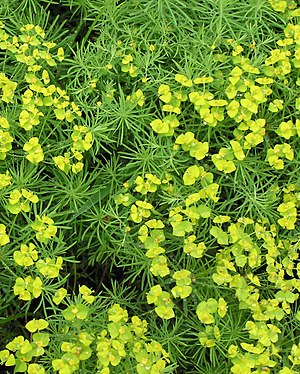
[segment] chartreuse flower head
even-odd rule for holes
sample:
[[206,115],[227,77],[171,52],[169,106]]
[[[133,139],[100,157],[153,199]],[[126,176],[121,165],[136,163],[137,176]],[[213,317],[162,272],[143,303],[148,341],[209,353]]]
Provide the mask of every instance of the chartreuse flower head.
[[135,358],[138,363],[136,367],[138,374],[147,374],[150,369],[150,373],[162,373],[166,366],[166,362],[168,362],[168,355],[166,351],[162,348],[161,344],[155,341],[151,341],[150,343],[145,344],[145,349],[142,351],[136,353]]
[[60,304],[67,294],[67,290],[64,288],[59,288],[55,293],[52,299],[55,304],[58,305]]
[[12,182],[12,178],[9,172],[7,170],[4,175],[4,173],[0,173],[0,189],[5,188],[3,187],[9,186]]
[[44,374],[46,373],[45,370],[42,365],[38,364],[29,364],[27,368],[27,373],[30,374]]
[[38,276],[34,279],[30,276],[28,276],[24,278],[25,279],[21,278],[20,277],[16,279],[15,284],[13,288],[14,290],[14,294],[19,297],[19,299],[27,301],[31,300],[33,298],[37,298],[41,295],[43,282],[42,281]]
[[[57,97],[53,99],[51,97],[49,98],[44,99],[44,104],[51,105],[53,105],[56,109],[53,110],[57,120],[61,121],[65,120],[70,123],[77,117],[75,116],[81,116],[81,112],[76,104],[72,101],[70,104],[69,97],[64,90],[62,90],[58,87],[53,86],[53,90],[58,93],[58,97]],[[47,96],[46,94],[47,97],[50,89],[48,87],[47,92]],[[52,88],[51,90],[51,95],[52,93]]]
[[176,236],[180,237],[184,237],[186,233],[193,231],[193,224],[189,221],[191,220],[185,220],[183,215],[178,213],[173,214],[173,213],[170,212],[170,223],[173,229],[173,235]]
[[135,223],[139,223],[141,222],[143,218],[149,218],[151,214],[151,210],[152,210],[155,208],[151,205],[153,204],[147,203],[148,202],[138,200],[131,206],[130,213],[131,218]]
[[202,346],[209,348],[216,346],[221,340],[221,333],[219,328],[217,327],[219,326],[213,326],[213,327],[208,325],[208,326],[205,327],[205,331],[200,332],[198,336],[199,338],[199,340]]
[[212,226],[209,232],[214,238],[216,238],[218,243],[222,245],[227,245],[228,243],[228,236],[226,232],[222,230],[222,228],[216,226]]
[[159,229],[154,229],[150,230],[150,235],[148,235],[148,229],[147,227],[150,221],[149,221],[145,223],[147,224],[141,227],[139,233],[144,234],[144,238],[142,235],[140,238],[144,245],[145,249],[147,249],[146,256],[149,258],[154,258],[161,254],[165,252],[164,248],[161,247],[161,243],[163,243],[165,239],[164,232],[163,230]]
[[81,162],[76,162],[78,163],[74,163],[73,162],[72,167],[71,169],[74,174],[78,174],[79,172],[83,170],[83,168],[84,164]]
[[196,165],[192,165],[194,166],[190,166],[185,172],[183,176],[183,179],[184,185],[193,185],[200,176],[200,171],[201,169]]
[[134,196],[129,193],[124,193],[126,194],[121,193],[117,195],[115,199],[116,204],[121,204],[126,207],[132,205],[132,204],[134,201]]
[[283,157],[291,161],[294,159],[294,152],[290,145],[291,144],[285,143],[281,144],[276,144],[273,149],[268,149],[267,153],[267,157],[266,157],[270,165],[274,167],[277,170],[282,170],[284,167],[284,163],[282,159]]
[[[127,311],[118,304],[114,304],[108,311],[108,318],[109,322],[107,326],[107,330],[103,330],[97,337],[97,344],[96,348],[98,369],[100,373],[110,373],[109,366],[117,367],[125,357],[136,367],[136,371],[141,374],[152,373],[162,373],[165,367],[167,362],[169,362],[167,353],[159,343],[154,340],[149,341],[146,336],[147,330],[147,322],[134,315],[129,321]],[[133,359],[135,363],[131,361]]]
[[218,122],[223,121],[224,117],[224,107],[227,103],[227,101],[222,99],[216,100],[211,92],[205,91],[200,92],[194,91],[189,93],[189,98],[190,102],[194,105],[195,110],[200,114],[200,116],[203,120],[203,124],[208,126],[213,127],[217,126]]
[[92,304],[95,298],[96,297],[92,295],[93,291],[86,286],[85,285],[81,285],[83,286],[80,286],[79,291],[82,296],[82,297],[88,304]]
[[43,243],[48,243],[50,239],[51,239],[55,236],[57,231],[57,227],[54,225],[54,221],[49,217],[45,215],[44,214],[41,218],[38,214],[35,221],[31,226],[37,233],[36,234],[37,241],[38,240]]
[[144,335],[147,331],[147,322],[146,320],[142,320],[138,317],[137,316],[133,316],[131,319],[132,328],[135,335],[139,337],[144,338],[145,335]]
[[181,84],[182,86],[187,87],[192,87],[193,85],[193,83],[191,79],[188,79],[185,75],[181,74],[176,74],[175,76],[175,80]]
[[159,134],[161,134],[167,136],[172,136],[174,133],[174,129],[179,126],[179,122],[175,115],[171,114],[161,119],[157,119],[153,120],[150,124],[153,130]]
[[300,363],[300,344],[293,344],[291,351],[291,353],[288,357],[290,361],[291,361],[293,365],[299,365]]
[[210,83],[214,81],[214,78],[209,76],[201,76],[203,77],[198,77],[193,80],[193,83],[196,84],[203,84]]
[[197,244],[195,243],[196,237],[195,235],[191,235],[184,239],[184,244],[183,249],[186,254],[191,256],[195,258],[201,258],[203,255],[206,249],[206,246],[204,242],[201,242]]
[[207,301],[203,301],[198,304],[197,308],[196,313],[200,321],[205,324],[211,324],[215,322],[215,319],[214,314],[217,312],[220,318],[222,318],[226,315],[227,311],[227,305],[226,301],[222,298],[221,299],[220,297],[218,301],[210,297]]
[[[76,302],[70,304],[67,308],[63,310],[62,314],[67,321],[84,320],[88,317],[89,313],[89,306],[85,304],[92,304],[94,300],[95,296],[91,295],[93,291],[86,286],[79,286],[79,292],[82,298],[85,302],[80,301],[81,299]],[[67,294],[67,290],[64,288],[60,288],[53,297],[53,301],[56,305],[60,304]]]
[[297,133],[296,123],[295,123],[291,120],[287,121],[285,121],[280,123],[278,128],[276,131],[277,134],[282,137],[288,140],[289,139],[294,136],[298,134]]
[[234,153],[232,149],[230,148],[221,148],[218,154],[214,154],[211,158],[216,167],[219,171],[223,171],[225,173],[231,173],[236,170],[236,167],[233,161],[234,157]]
[[74,154],[75,152],[76,151],[83,152],[89,150],[92,146],[92,141],[93,139],[92,134],[86,126],[82,126],[74,125],[74,130],[71,136],[71,137],[73,141],[73,146],[71,149]]
[[173,278],[176,282],[176,286],[172,288],[171,292],[174,297],[180,297],[181,299],[186,298],[190,295],[192,291],[192,287],[190,285],[192,281],[191,278],[191,272],[187,270],[183,269],[183,270],[178,271],[173,274]]
[[22,211],[26,213],[30,211],[30,202],[34,203],[34,204],[38,203],[39,199],[38,196],[29,191],[25,189],[21,189],[21,191],[18,189],[14,189],[10,194],[9,203],[6,205],[6,209],[13,214],[17,214]]
[[125,99],[127,100],[134,104],[136,104],[142,108],[145,103],[145,97],[143,91],[140,89],[136,90],[130,97],[130,95]]
[[282,216],[282,218],[278,219],[277,223],[278,222],[280,226],[289,230],[293,230],[295,228],[295,224],[297,220],[297,210],[294,202],[291,201],[280,204],[277,209],[277,210]]
[[263,346],[267,347],[271,346],[272,343],[276,343],[278,339],[278,334],[280,334],[281,330],[276,326],[272,324],[268,324],[265,322],[254,322],[250,320],[246,322],[246,329],[247,331],[248,329],[250,338],[256,340]]
[[37,330],[40,331],[46,329],[49,325],[49,324],[46,320],[42,319],[37,320],[35,319],[34,319],[30,321],[25,326],[27,330],[33,333],[37,331]]
[[23,107],[24,109],[20,112],[19,119],[19,123],[20,127],[21,127],[27,131],[31,130],[34,126],[36,126],[40,124],[40,117],[44,117],[44,114],[35,107],[31,107],[30,105],[35,105],[30,103],[26,104],[28,100],[29,94],[29,92],[31,92],[31,96],[33,91],[27,91],[27,98],[24,93],[23,97]]
[[278,12],[285,12],[288,4],[288,1],[284,0],[269,0],[269,2],[274,10]]
[[116,304],[109,309],[108,317],[108,321],[116,322],[120,322],[121,321],[126,323],[128,320],[128,312],[124,309],[121,308],[119,304]]
[[172,94],[170,90],[170,86],[165,84],[161,84],[158,89],[159,99],[165,103],[169,103],[172,97]]
[[70,152],[66,152],[65,154],[64,152],[64,156],[57,156],[53,157],[53,160],[57,167],[61,170],[67,174],[71,169],[70,156]]
[[[181,107],[180,109],[181,101],[181,100],[176,98],[175,93],[174,95],[168,103],[163,105],[162,109],[163,111],[172,113],[179,114],[181,113]],[[173,130],[171,127],[170,132],[172,135],[173,131]],[[171,134],[167,133],[169,134],[163,134],[167,136],[168,136]],[[174,122],[173,121],[173,125],[172,127],[174,126]],[[176,125],[175,127],[177,127]]]
[[133,56],[130,54],[124,56],[121,62],[122,66],[121,67],[122,72],[128,72],[131,77],[136,77],[138,74],[138,69],[134,64],[130,63],[133,62]]
[[43,151],[39,143],[39,139],[36,137],[32,137],[28,142],[24,144],[23,150],[26,152],[27,152],[26,158],[32,163],[36,165],[40,162],[44,160],[44,156]]
[[76,372],[79,368],[79,365],[80,361],[78,357],[75,353],[69,352],[65,354],[64,354],[62,358],[60,359],[54,359],[52,362],[52,366],[54,370],[59,372],[60,374],[63,373],[72,373]]
[[88,359],[92,355],[92,350],[90,346],[94,340],[94,336],[86,332],[81,332],[78,334],[74,334],[72,338],[73,342],[67,341],[62,341],[60,349],[64,353],[60,359],[56,359],[52,360],[52,367],[60,373],[72,373],[77,371],[79,367],[80,361],[84,361]]
[[84,320],[87,318],[89,311],[89,307],[86,305],[79,303],[74,303],[70,305],[65,309],[64,309],[62,313],[64,317],[67,321],[75,321],[75,319]]
[[[48,346],[50,340],[49,338],[49,334],[37,332],[32,334],[32,338],[30,342],[22,336],[18,336],[14,338],[11,342],[6,345],[6,349],[0,352],[0,362],[6,366],[6,367],[15,366],[15,372],[24,372],[34,374],[44,374],[45,370],[42,365],[38,364],[30,363],[31,360],[36,360],[37,356],[41,356],[45,353],[44,347]],[[40,321],[36,321],[36,327],[30,324],[29,328],[34,332],[37,330],[41,330],[47,327],[47,322],[43,320],[38,320]]]
[[[167,257],[162,255],[158,255],[159,252],[163,253],[164,249],[161,247],[157,247],[155,255],[151,262],[150,271],[154,276],[158,276],[163,277],[167,276],[170,272],[167,261]],[[150,254],[152,255],[151,250],[148,250],[147,253],[149,258]]]
[[17,265],[25,267],[32,266],[36,260],[37,262],[38,257],[38,251],[36,250],[36,246],[32,243],[27,244],[29,245],[23,244],[21,246],[20,251],[15,251],[13,255],[14,260]]
[[59,276],[59,272],[62,268],[63,259],[60,255],[55,259],[48,258],[41,260],[43,259],[38,260],[35,265],[38,272],[42,274],[43,276],[51,279],[52,278],[56,278]]
[[164,223],[160,220],[154,219],[152,219],[147,221],[146,220],[145,225],[148,227],[152,229],[161,229],[165,227]]
[[237,160],[241,161],[246,157],[244,153],[243,149],[241,145],[238,141],[232,140],[231,139],[230,144],[232,149],[235,157]]
[[57,51],[57,57],[60,62],[62,62],[64,59],[64,51],[62,47],[59,47]]
[[10,242],[10,238],[9,237],[6,233],[6,226],[4,224],[0,224],[0,246],[3,246],[9,243]]
[[278,112],[278,111],[283,109],[283,100],[277,99],[275,99],[275,100],[269,103],[268,109],[269,111],[274,113]]
[[254,120],[243,121],[238,127],[238,130],[245,131],[250,130],[251,132],[244,136],[245,140],[243,146],[244,149],[250,149],[255,147],[259,144],[263,142],[266,131],[265,128],[266,120],[261,118],[254,121]]
[[190,132],[186,132],[186,133],[179,135],[176,139],[174,148],[177,149],[178,145],[181,145],[183,150],[190,152],[190,156],[196,158],[197,160],[201,160],[206,157],[207,154],[209,150],[209,146],[208,142],[199,142],[198,140],[194,138],[194,133]]
[[12,137],[8,131],[3,131],[1,128],[0,133],[0,160],[4,160],[6,158],[7,154],[12,148],[13,137]]
[[11,103],[14,95],[14,92],[17,87],[17,83],[12,81],[8,78],[4,72],[0,72],[0,86],[1,90],[0,99],[1,100],[6,103]]
[[148,193],[148,192],[153,193],[157,191],[158,186],[162,183],[160,179],[157,176],[150,173],[148,173],[144,176],[147,177],[144,179],[140,176],[137,177],[135,181],[136,187],[135,186],[135,191],[139,192],[144,195]]
[[148,304],[152,304],[152,303],[156,306],[155,309],[157,315],[163,319],[170,319],[174,317],[175,315],[173,309],[174,303],[172,302],[170,294],[167,292],[162,290],[161,286],[158,285],[154,285],[150,290],[147,295],[147,300]]
[[209,218],[211,213],[211,212],[210,208],[203,204],[202,204],[198,206],[192,206],[188,207],[182,211],[190,220],[193,225],[195,225],[200,217],[205,218]]

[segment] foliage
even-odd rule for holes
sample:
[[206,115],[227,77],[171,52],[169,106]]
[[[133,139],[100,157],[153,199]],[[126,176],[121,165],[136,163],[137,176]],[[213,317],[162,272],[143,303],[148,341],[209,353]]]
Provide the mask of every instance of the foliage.
[[0,215],[0,330],[2,334],[0,361],[3,371],[28,374],[85,372],[100,373],[267,373],[294,374],[300,371],[298,302],[300,286],[298,209],[300,205],[299,162],[300,9],[294,1],[268,0],[235,2],[231,0],[171,1],[22,0],[0,3]]

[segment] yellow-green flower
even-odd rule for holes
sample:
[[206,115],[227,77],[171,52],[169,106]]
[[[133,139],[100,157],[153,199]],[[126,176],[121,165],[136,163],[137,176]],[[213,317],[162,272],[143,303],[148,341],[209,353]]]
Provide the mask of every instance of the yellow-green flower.
[[26,153],[27,152],[26,158],[32,163],[36,165],[40,162],[44,160],[44,156],[43,151],[39,143],[39,139],[37,137],[33,137],[24,145],[23,149]]
[[63,154],[65,155],[63,156],[59,156],[53,157],[53,160],[57,167],[61,170],[67,174],[71,169],[70,158],[70,153],[68,152]]
[[17,189],[15,189],[10,193],[9,202],[5,207],[13,214],[17,214],[22,211],[27,212],[31,211],[30,210],[30,202],[36,204],[39,200],[38,196],[29,191],[25,189],[21,189],[21,191]]
[[57,231],[57,227],[54,225],[54,221],[49,217],[45,215],[44,214],[41,218],[38,214],[35,221],[31,226],[37,233],[36,234],[37,241],[38,240],[43,243],[47,243],[49,240],[55,236]]
[[12,178],[9,172],[7,171],[4,173],[6,174],[0,173],[0,189],[1,189],[11,184]]
[[187,78],[185,75],[181,74],[176,74],[175,76],[175,80],[180,83],[181,83],[182,86],[187,87],[192,87],[193,85],[193,84],[192,80]]
[[0,160],[4,160],[6,158],[7,154],[7,152],[11,150],[12,148],[13,137],[11,136],[9,132],[1,130],[0,131]]
[[59,271],[62,269],[63,259],[61,256],[57,256],[59,257],[53,259],[49,258],[47,258],[44,260],[40,259],[40,260],[36,262],[36,267],[39,273],[40,273],[45,277],[51,278],[55,278],[59,276]]
[[39,320],[33,319],[30,321],[25,325],[26,329],[32,333],[36,332],[37,330],[40,331],[46,329],[49,325],[49,324],[46,320],[42,319],[37,319]]
[[55,304],[58,305],[60,304],[63,299],[64,299],[67,294],[67,290],[65,288],[61,288],[57,290],[52,299]]
[[31,300],[33,298],[37,298],[41,295],[42,289],[42,284],[43,286],[42,280],[38,277],[37,276],[34,280],[31,276],[28,276],[24,278],[25,279],[21,278],[20,277],[16,279],[14,287],[14,294],[19,297],[19,299],[27,301]]
[[81,285],[83,286],[80,286],[79,291],[82,295],[82,297],[86,302],[90,304],[93,303],[95,296],[92,295],[93,291],[86,286],[85,285]]
[[6,226],[4,224],[0,224],[0,246],[3,246],[9,243],[10,241],[9,237],[6,233]]
[[26,267],[30,266],[34,264],[34,261],[37,261],[38,257],[38,252],[35,248],[37,247],[32,243],[27,244],[29,245],[23,244],[21,246],[20,251],[15,251],[13,255],[14,261],[15,261],[17,265]]

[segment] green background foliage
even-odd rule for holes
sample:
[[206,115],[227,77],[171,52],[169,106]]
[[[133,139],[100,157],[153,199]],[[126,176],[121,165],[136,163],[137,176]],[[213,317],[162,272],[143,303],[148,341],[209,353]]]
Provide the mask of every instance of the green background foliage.
[[299,167],[300,105],[299,91],[300,43],[299,9],[294,1],[172,0],[100,0],[2,0],[0,6],[0,88],[0,333],[0,362],[4,372],[53,373],[91,372],[96,373],[265,373],[296,374],[300,369],[298,294],[300,287],[298,207],[300,203]]

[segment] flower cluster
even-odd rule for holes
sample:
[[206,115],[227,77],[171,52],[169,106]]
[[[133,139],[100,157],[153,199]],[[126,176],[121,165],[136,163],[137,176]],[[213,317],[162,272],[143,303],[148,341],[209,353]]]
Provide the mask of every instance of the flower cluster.
[[31,226],[37,233],[36,234],[36,239],[43,243],[48,243],[50,239],[54,237],[55,236],[57,231],[57,227],[54,225],[54,221],[49,217],[45,215],[44,214],[41,218],[38,214],[35,220]]
[[169,361],[167,352],[162,347],[159,343],[153,340],[149,342],[144,334],[147,332],[147,324],[145,320],[141,320],[138,316],[133,316],[129,322],[127,310],[121,308],[119,304],[115,304],[108,310],[108,322],[107,329],[103,330],[97,338],[97,345],[96,349],[97,353],[99,372],[103,374],[110,373],[109,366],[118,366],[124,357],[132,357],[135,361],[136,372],[140,374],[153,373],[162,373]]
[[[54,162],[58,168],[67,174],[71,169],[74,174],[79,173],[83,168],[84,165],[82,161],[83,159],[83,152],[89,150],[92,146],[92,142],[93,138],[92,134],[86,126],[81,126],[75,125],[74,130],[71,136],[72,140],[73,140],[73,144],[71,148],[72,155],[68,152],[64,153],[64,156],[56,156],[52,158]],[[77,161],[71,164],[71,159],[75,159],[73,160]]]
[[93,336],[85,332],[81,332],[72,342],[64,341],[61,344],[60,348],[62,352],[64,352],[62,357],[58,359],[54,359],[52,362],[52,366],[55,371],[58,371],[59,374],[76,372],[79,368],[80,362],[89,359],[92,353],[92,350],[90,346],[94,340]]
[[25,189],[14,189],[10,194],[9,198],[9,202],[6,206],[6,208],[9,212],[13,214],[17,214],[22,211],[28,213],[30,210],[30,202],[36,204],[40,201],[39,200],[38,196],[29,191]]
[[176,286],[172,288],[171,292],[174,297],[179,297],[183,299],[189,296],[192,292],[192,288],[190,285],[192,281],[191,276],[191,272],[187,270],[184,270],[186,269],[175,272],[172,277],[176,282]]
[[165,291],[163,291],[160,285],[156,285],[152,287],[151,288],[147,295],[147,300],[148,304],[154,304],[157,315],[164,319],[169,319],[174,317],[175,315],[173,310],[174,304],[172,301],[169,293]]
[[15,372],[20,372],[32,374],[46,374],[45,368],[41,365],[36,363],[30,363],[30,361],[34,361],[45,353],[45,349],[49,344],[50,339],[49,334],[41,331],[47,328],[49,324],[46,320],[42,319],[37,320],[33,319],[26,324],[26,329],[32,334],[32,338],[30,341],[22,336],[15,337],[11,342],[6,345],[6,349],[0,351],[0,362],[7,367],[15,367]]
[[175,142],[174,149],[177,149],[180,144],[182,148],[182,149],[189,152],[190,156],[196,158],[197,160],[201,160],[205,158],[209,150],[209,146],[208,142],[200,142],[196,139],[194,133],[190,132],[186,132],[186,133],[181,134],[176,138]]

